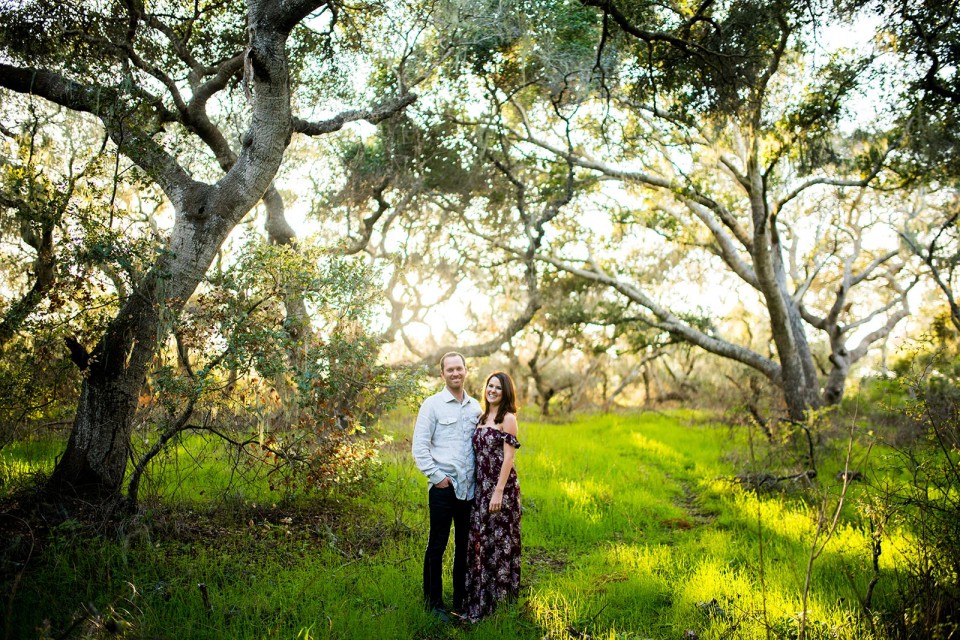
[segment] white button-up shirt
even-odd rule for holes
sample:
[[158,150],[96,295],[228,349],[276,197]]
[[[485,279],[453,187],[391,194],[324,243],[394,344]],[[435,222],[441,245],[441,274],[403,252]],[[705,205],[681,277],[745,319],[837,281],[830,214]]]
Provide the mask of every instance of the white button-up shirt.
[[458,401],[446,386],[442,391],[426,399],[420,409],[413,434],[412,451],[416,465],[429,481],[430,488],[450,476],[457,499],[468,500],[474,498],[475,482],[475,461],[472,443],[472,437],[479,417],[482,412],[479,403],[464,392],[464,399],[462,403]]

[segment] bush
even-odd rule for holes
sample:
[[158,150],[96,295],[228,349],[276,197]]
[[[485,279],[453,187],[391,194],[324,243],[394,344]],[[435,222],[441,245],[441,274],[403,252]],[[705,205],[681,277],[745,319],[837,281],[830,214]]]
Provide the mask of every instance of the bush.
[[[236,470],[268,475],[269,488],[288,492],[349,490],[368,479],[377,469],[379,440],[365,434],[380,414],[416,390],[417,376],[413,371],[378,364],[381,343],[371,328],[371,318],[382,293],[375,272],[360,261],[333,256],[317,248],[275,246],[254,237],[247,242],[235,264],[213,272],[177,322],[168,348],[159,354],[148,394],[142,399],[140,452],[130,497],[136,501],[139,477],[153,458],[161,455],[165,445],[187,432],[213,437],[225,446]],[[309,330],[293,327],[284,307],[292,294],[302,300],[309,313]]]
[[897,364],[899,393],[891,394],[899,409],[900,420],[912,425],[912,431],[919,435],[911,444],[898,447],[894,465],[906,471],[907,481],[887,486],[871,497],[870,505],[865,510],[875,531],[882,532],[889,522],[902,526],[911,534],[912,546],[905,554],[906,568],[898,574],[899,611],[891,612],[887,620],[888,629],[892,637],[924,639],[955,638],[960,631],[960,482],[960,390],[955,376],[958,360],[954,351],[942,345],[920,349]]

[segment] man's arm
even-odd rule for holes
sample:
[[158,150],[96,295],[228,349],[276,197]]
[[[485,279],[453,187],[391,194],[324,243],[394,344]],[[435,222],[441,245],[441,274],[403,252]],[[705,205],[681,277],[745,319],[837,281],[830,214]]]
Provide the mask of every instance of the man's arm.
[[417,418],[413,436],[412,453],[418,469],[435,485],[446,481],[446,474],[439,469],[431,453],[430,446],[436,425],[436,421],[434,413],[425,402],[421,407]]

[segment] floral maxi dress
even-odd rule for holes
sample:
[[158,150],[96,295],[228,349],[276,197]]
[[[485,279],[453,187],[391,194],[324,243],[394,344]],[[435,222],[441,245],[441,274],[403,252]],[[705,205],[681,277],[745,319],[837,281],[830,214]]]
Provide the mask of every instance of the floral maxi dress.
[[511,469],[503,494],[502,509],[494,514],[489,511],[489,503],[497,484],[502,466],[504,442],[518,449],[521,445],[514,436],[492,427],[476,428],[472,438],[476,461],[476,483],[475,500],[470,523],[464,616],[473,622],[492,613],[498,602],[517,596],[519,591],[521,544],[521,512],[519,484],[515,469]]

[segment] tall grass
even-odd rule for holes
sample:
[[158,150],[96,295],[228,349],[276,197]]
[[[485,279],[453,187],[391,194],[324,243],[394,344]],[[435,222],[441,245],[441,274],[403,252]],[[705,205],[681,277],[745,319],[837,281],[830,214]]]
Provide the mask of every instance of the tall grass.
[[12,483],[22,482],[37,474],[49,473],[53,468],[55,457],[63,449],[63,443],[58,440],[46,438],[13,442],[0,451],[0,490]]
[[[172,511],[161,502],[110,535],[96,535],[72,520],[58,526],[30,561],[7,608],[6,637],[56,636],[81,617],[76,629],[90,631],[109,624],[133,637],[218,638],[567,638],[682,638],[690,631],[700,638],[795,638],[803,615],[811,638],[872,638],[859,604],[872,574],[869,539],[852,508],[814,567],[807,612],[800,610],[807,561],[818,509],[792,494],[756,494],[730,479],[738,471],[726,454],[746,446],[742,434],[691,411],[583,416],[562,424],[522,422],[517,460],[523,503],[523,570],[521,598],[477,625],[445,628],[419,607],[422,558],[427,526],[425,482],[413,466],[408,450],[412,420],[402,417],[381,428],[393,432],[394,442],[383,451],[382,477],[359,498],[317,504],[278,497],[273,506],[269,490],[251,485],[226,503],[217,492],[225,479],[225,467],[178,479],[169,465],[155,491],[187,500],[188,507]],[[2,453],[10,468],[33,455],[7,448]],[[882,556],[883,571],[895,570],[897,554]],[[873,604],[890,596],[881,580]]]

